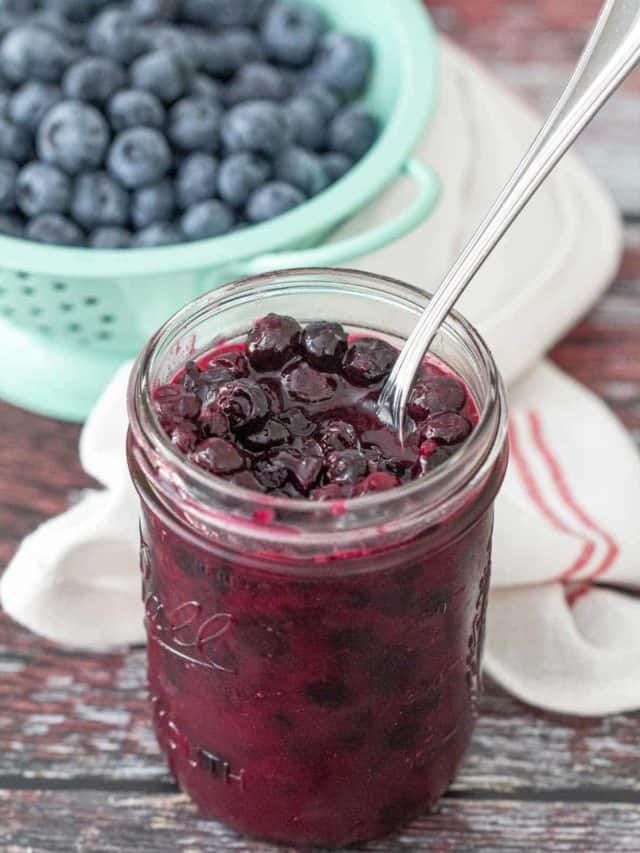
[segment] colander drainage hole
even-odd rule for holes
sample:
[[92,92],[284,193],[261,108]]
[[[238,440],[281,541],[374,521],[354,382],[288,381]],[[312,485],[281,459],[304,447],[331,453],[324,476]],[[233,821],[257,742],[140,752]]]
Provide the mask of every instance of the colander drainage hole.
[[38,331],[43,334],[47,335],[51,334],[51,327],[47,325],[41,325],[38,327]]
[[35,306],[30,309],[30,312],[31,316],[38,316],[42,314],[42,308],[38,306]]
[[67,287],[66,283],[62,282],[54,282],[52,286],[54,290],[61,291],[65,290]]
[[98,304],[98,300],[97,297],[86,297],[84,300],[84,304],[88,306],[94,306]]
[[113,315],[102,315],[100,319],[102,323],[106,324],[110,324],[114,322],[114,318],[115,319]]
[[70,323],[67,328],[69,332],[75,333],[80,332],[81,328],[80,324],[76,323]]
[[59,307],[60,307],[60,310],[64,312],[68,312],[72,311],[73,307],[73,305],[69,303],[61,303]]
[[25,280],[29,278],[29,274],[25,272],[21,271],[17,271],[19,272],[16,272],[16,277],[20,279]]
[[25,285],[21,287],[21,290],[22,294],[26,296],[30,296],[34,295],[35,291],[35,287]]
[[4,316],[8,317],[12,315],[13,313],[13,309],[12,307],[7,305],[2,307],[1,312]]
[[97,339],[104,341],[107,340],[111,339],[112,335],[111,332],[107,331],[101,331],[96,334]]

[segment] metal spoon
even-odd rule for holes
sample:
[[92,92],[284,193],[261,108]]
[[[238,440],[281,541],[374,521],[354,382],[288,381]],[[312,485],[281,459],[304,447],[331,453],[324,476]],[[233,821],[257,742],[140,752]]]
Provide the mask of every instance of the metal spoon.
[[537,190],[582,131],[640,60],[640,0],[605,0],[594,29],[566,89],[504,189],[433,296],[402,350],[381,392],[378,402],[378,416],[404,439],[407,404],[416,374],[439,328],[462,293],[503,236]]

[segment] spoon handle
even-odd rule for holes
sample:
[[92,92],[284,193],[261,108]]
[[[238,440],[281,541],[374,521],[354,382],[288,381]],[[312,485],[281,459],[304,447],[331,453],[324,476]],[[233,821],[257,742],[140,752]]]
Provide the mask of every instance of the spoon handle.
[[378,412],[380,418],[394,427],[403,437],[405,415],[410,392],[416,373],[440,326],[468,284],[539,187],[585,127],[640,60],[640,0],[605,0],[593,32],[566,88],[541,130],[494,204],[437,290],[407,341],[379,397]]

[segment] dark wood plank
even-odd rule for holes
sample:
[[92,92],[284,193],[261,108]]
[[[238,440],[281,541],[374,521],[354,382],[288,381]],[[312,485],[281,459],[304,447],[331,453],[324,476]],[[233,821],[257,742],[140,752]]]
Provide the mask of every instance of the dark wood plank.
[[[115,794],[107,795],[90,791],[56,792],[28,791],[0,791],[0,846],[8,853],[69,853],[72,849],[88,853],[119,853],[136,850],[140,853],[205,853],[295,853],[298,848],[278,847],[265,843],[248,841],[215,822],[198,819],[192,806],[181,796]],[[437,813],[419,818],[399,836],[349,848],[364,853],[424,853],[428,851],[536,851],[588,851],[594,853],[637,851],[640,834],[640,807],[627,804],[502,801],[488,800],[464,801],[443,800]]]

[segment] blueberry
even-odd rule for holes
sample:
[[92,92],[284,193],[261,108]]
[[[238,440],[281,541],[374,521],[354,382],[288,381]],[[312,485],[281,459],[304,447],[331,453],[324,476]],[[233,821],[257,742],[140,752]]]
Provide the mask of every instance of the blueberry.
[[57,213],[44,213],[30,220],[26,228],[26,238],[39,242],[71,246],[80,246],[85,244],[85,236],[77,225],[61,214]]
[[186,419],[197,417],[201,409],[200,402],[194,394],[175,384],[161,386],[154,391],[153,398],[155,411],[164,429],[181,423]]
[[32,138],[30,133],[23,127],[13,124],[5,118],[0,117],[0,157],[10,159],[20,164],[29,159],[32,153]]
[[102,164],[109,142],[109,128],[102,115],[94,106],[78,101],[62,101],[49,110],[39,126],[37,137],[38,154],[42,159],[55,164],[71,174],[75,174],[97,168]]
[[126,187],[136,189],[160,181],[166,174],[171,166],[172,158],[170,149],[163,134],[156,129],[144,127],[135,127],[123,131],[117,135],[109,150],[107,159],[109,172]]
[[129,197],[127,192],[110,176],[105,172],[100,171],[82,174],[76,179],[71,205],[71,212],[75,220],[81,225],[88,230],[105,225],[125,225],[129,218]]
[[288,146],[277,158],[274,163],[275,177],[279,180],[295,187],[309,197],[316,195],[328,186],[329,182],[320,158],[317,154],[295,146]]
[[107,113],[113,130],[117,132],[133,127],[142,126],[157,128],[162,128],[165,120],[165,111],[161,102],[156,96],[149,92],[137,89],[126,89],[116,93],[110,100],[107,107]]
[[296,90],[296,95],[302,98],[307,98],[312,100],[326,119],[332,118],[338,111],[341,105],[341,101],[338,95],[327,86],[320,82],[304,79],[302,83]]
[[232,105],[247,101],[269,100],[282,101],[290,92],[289,84],[285,76],[276,67],[265,62],[251,62],[241,67],[228,86],[225,93],[225,99],[228,104]]
[[423,420],[429,416],[446,412],[458,412],[463,408],[466,401],[466,391],[463,384],[453,377],[445,376],[435,376],[419,382],[415,387],[411,395],[408,408],[409,414],[416,420]]
[[433,415],[428,418],[422,433],[424,439],[437,441],[440,444],[448,446],[461,443],[469,436],[472,428],[470,422],[463,416],[454,412],[444,412],[444,413]]
[[16,205],[16,184],[18,172],[18,168],[12,160],[0,159],[0,211],[9,211],[14,209]]
[[31,80],[54,83],[59,81],[65,70],[75,57],[74,51],[66,42],[48,30],[40,26],[26,24],[14,28],[4,38],[0,46],[0,64],[6,77],[15,83]]
[[351,98],[362,93],[366,87],[372,67],[372,55],[370,45],[360,37],[338,32],[328,32],[322,36],[312,64],[309,70],[309,78],[322,83],[333,89],[345,98]]
[[335,709],[340,707],[345,704],[348,698],[348,691],[343,681],[336,680],[334,681],[318,681],[310,682],[305,685],[305,692],[308,698],[315,704],[321,707],[329,709]]
[[354,497],[358,497],[390,490],[400,485],[401,481],[391,473],[383,471],[377,471],[370,474],[362,481],[358,484],[354,490]]
[[199,240],[223,235],[230,230],[234,222],[234,215],[228,206],[223,202],[217,199],[202,201],[188,208],[184,213],[180,221],[183,232],[188,240]]
[[310,437],[316,430],[316,423],[305,416],[303,410],[293,407],[284,412],[279,413],[278,419],[287,429],[290,435],[294,437]]
[[176,194],[179,207],[183,209],[202,201],[212,198],[215,194],[218,170],[218,161],[210,155],[200,152],[195,152],[184,159],[180,165],[176,178]]
[[44,116],[62,97],[61,91],[57,86],[37,81],[31,81],[25,83],[13,93],[8,105],[8,116],[16,124],[22,126],[35,133]]
[[246,210],[249,220],[256,223],[266,221],[281,215],[304,202],[305,197],[301,191],[292,185],[279,181],[272,181],[263,185],[252,194],[248,201]]
[[172,103],[187,93],[191,85],[193,74],[193,69],[188,60],[182,55],[174,51],[164,49],[151,52],[142,56],[133,63],[130,70],[131,79],[134,86],[151,92],[166,103]]
[[209,472],[216,475],[227,475],[238,472],[244,468],[244,459],[238,450],[232,443],[221,438],[208,438],[199,444],[191,455],[191,460],[200,467]]
[[271,313],[255,322],[247,337],[247,355],[252,366],[257,370],[278,370],[297,353],[300,344],[301,328],[297,321],[291,317]]
[[63,78],[62,87],[65,94],[68,98],[88,101],[98,104],[103,104],[118,90],[124,86],[126,81],[126,75],[122,67],[112,60],[105,57],[85,57],[69,67]]
[[265,423],[263,427],[256,432],[246,435],[243,440],[244,445],[249,449],[256,452],[270,449],[287,443],[290,437],[288,430],[281,422],[271,419]]
[[180,27],[160,23],[162,24],[152,24],[145,27],[145,35],[147,43],[147,50],[157,51],[158,50],[167,50],[182,56],[185,59],[193,60],[194,41],[192,35]]
[[142,230],[138,231],[132,239],[131,246],[135,248],[147,248],[178,244],[184,242],[184,236],[178,226],[172,223],[166,222],[164,223],[155,223]]
[[44,0],[43,6],[59,14],[69,22],[78,23],[86,23],[93,17],[100,8],[105,6],[110,0]]
[[0,91],[0,117],[4,116],[5,117],[9,115],[9,110],[11,98],[10,92],[6,91]]
[[233,207],[241,207],[245,205],[250,195],[271,176],[272,168],[268,161],[258,155],[247,152],[241,152],[228,156],[221,162],[217,177],[217,189],[221,198]]
[[114,6],[104,9],[90,24],[87,35],[87,43],[93,53],[110,58],[117,62],[128,64],[147,49],[144,31],[134,17],[125,10]]
[[287,447],[277,450],[271,460],[272,464],[285,470],[289,480],[296,490],[306,495],[316,484],[323,468],[323,461],[321,447],[312,439],[300,440],[298,447]]
[[36,0],[1,0],[0,5],[0,14],[8,16],[22,17],[34,12],[37,8],[37,4]]
[[319,370],[330,371],[337,371],[341,364],[348,346],[348,337],[343,327],[339,323],[318,321],[307,324],[302,335],[301,344],[301,350],[302,354],[309,364]]
[[183,0],[182,16],[187,21],[217,29],[240,26],[251,26],[257,23],[266,6],[267,0]]
[[31,217],[46,213],[65,213],[70,206],[72,190],[70,178],[56,166],[45,162],[35,161],[24,166],[18,174],[16,195],[18,207],[25,215]]
[[221,135],[228,152],[252,151],[273,156],[282,149],[287,141],[289,132],[282,108],[277,104],[267,101],[251,101],[234,106],[224,115],[221,125]]
[[13,237],[20,238],[24,236],[24,223],[21,217],[14,213],[0,213],[0,234]]
[[229,421],[225,413],[214,403],[208,403],[203,406],[200,414],[198,423],[203,435],[207,437],[217,437],[221,438],[227,436],[230,430]]
[[358,105],[346,107],[335,116],[329,128],[329,146],[332,150],[356,159],[363,157],[371,147],[377,138],[379,125],[377,119]]
[[204,73],[196,73],[193,78],[189,94],[194,97],[203,98],[218,103],[222,102],[223,94],[223,88],[221,83]]
[[354,485],[368,475],[368,462],[366,456],[360,451],[356,449],[348,449],[340,451],[332,451],[327,456],[327,478],[333,483]]
[[284,106],[286,116],[291,128],[294,142],[305,148],[319,151],[325,147],[327,139],[327,118],[317,101],[307,95],[297,95],[289,100]]
[[295,2],[276,2],[269,9],[262,23],[260,31],[262,39],[269,53],[276,61],[295,66],[301,66],[309,63],[321,36],[326,28],[324,18],[320,11],[310,6]]
[[321,161],[326,174],[330,183],[337,181],[347,173],[353,167],[353,161],[345,155],[337,152],[329,152],[321,156]]
[[92,248],[101,249],[120,249],[129,248],[131,241],[131,233],[127,230],[123,228],[115,226],[105,226],[94,230],[89,237],[89,244]]
[[202,54],[199,64],[203,71],[215,77],[228,77],[246,65],[263,57],[263,52],[255,33],[248,29],[236,28],[208,36],[205,49]]
[[212,152],[217,149],[219,140],[219,127],[223,112],[221,107],[212,101],[193,97],[188,97],[179,101],[170,109],[168,135],[176,147],[186,151],[197,150],[208,152]]
[[171,220],[175,207],[175,196],[173,184],[170,180],[166,179],[156,183],[137,190],[133,195],[131,207],[131,218],[136,229],[144,228],[154,223]]
[[398,356],[398,352],[389,344],[379,338],[361,338],[350,345],[346,354],[343,370],[345,376],[353,385],[362,386],[376,384],[386,377],[390,372]]
[[181,0],[132,0],[131,9],[131,14],[136,20],[146,22],[153,22],[159,20],[163,20],[170,21],[176,18],[180,9]]
[[355,429],[352,424],[342,420],[333,420],[328,422],[323,426],[322,431],[318,440],[324,452],[328,454],[332,451],[339,451],[356,448],[358,444],[358,439]]
[[332,398],[336,390],[336,381],[334,377],[320,372],[302,361],[283,375],[283,383],[290,397],[301,402],[311,404],[322,402]]
[[215,402],[226,415],[233,430],[259,426],[265,421],[269,413],[269,401],[261,386],[247,379],[236,379],[219,386],[215,395]]

